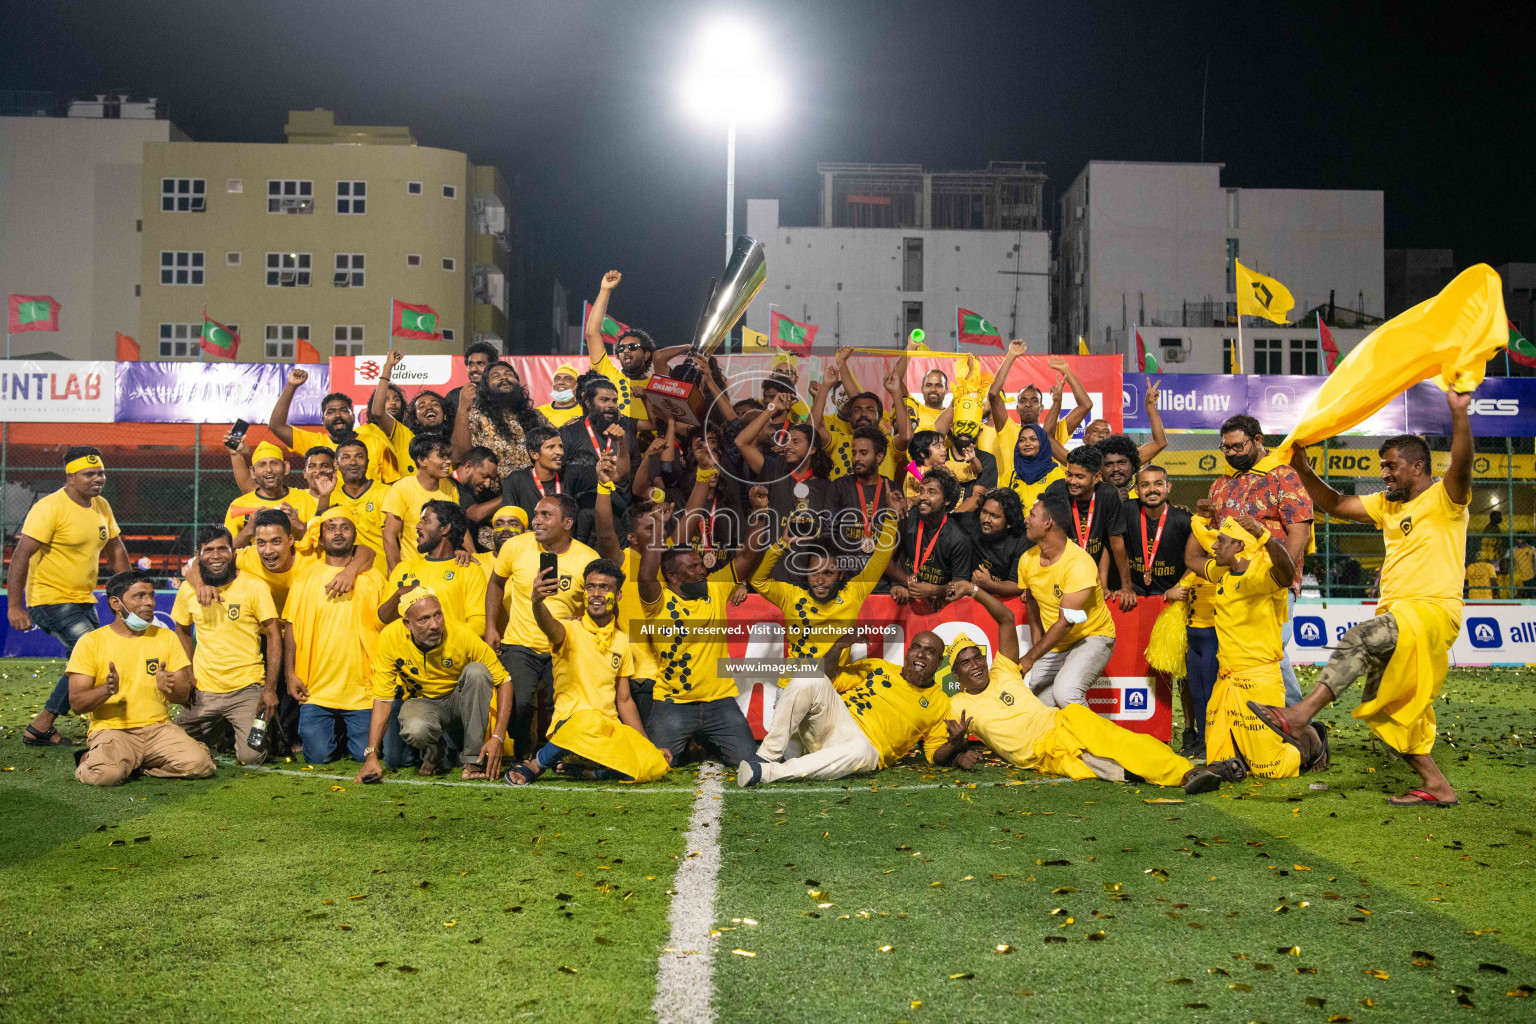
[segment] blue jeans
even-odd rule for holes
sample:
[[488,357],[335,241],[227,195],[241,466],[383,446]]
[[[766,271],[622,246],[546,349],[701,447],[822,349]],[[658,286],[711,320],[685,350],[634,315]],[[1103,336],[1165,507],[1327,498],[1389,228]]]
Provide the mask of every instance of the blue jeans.
[[[1284,698],[1286,707],[1300,702],[1302,698],[1299,682],[1294,669],[1288,657],[1283,655],[1280,665],[1281,673],[1284,685]],[[1291,621],[1296,599],[1295,592],[1287,591],[1287,623]]]
[[1188,651],[1186,657],[1187,682],[1193,707],[1193,722],[1185,724],[1194,728],[1200,740],[1204,742],[1206,710],[1218,673],[1218,640],[1215,628],[1189,628],[1188,632]]
[[311,763],[328,763],[338,759],[341,751],[337,738],[337,724],[342,724],[345,733],[347,754],[355,761],[361,762],[365,759],[372,709],[350,710],[332,709],[306,703],[300,706],[298,728],[305,760]]
[[657,747],[671,752],[674,765],[682,762],[689,739],[696,738],[717,751],[722,762],[729,766],[745,761],[756,761],[757,742],[735,698],[729,697],[710,701],[680,703],[658,700],[653,702],[646,732]]
[[[569,750],[558,746],[552,742],[548,742],[535,754],[535,759],[542,770],[548,771],[554,768],[562,759],[571,754]],[[598,766],[592,773],[593,779],[611,779],[623,781],[631,781],[631,777],[617,772],[609,768]]]
[[[66,647],[65,659],[69,657],[80,638],[99,627],[96,603],[46,604],[33,606],[29,609],[34,625],[62,643]],[[45,703],[44,710],[60,716],[69,713],[68,675],[64,672]]]

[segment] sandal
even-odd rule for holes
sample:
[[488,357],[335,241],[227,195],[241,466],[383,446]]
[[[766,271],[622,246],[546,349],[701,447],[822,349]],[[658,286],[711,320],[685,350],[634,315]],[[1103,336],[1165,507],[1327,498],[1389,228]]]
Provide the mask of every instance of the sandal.
[[425,777],[435,777],[444,774],[444,769],[435,762],[425,758],[423,758],[418,768],[418,775]]
[[582,768],[567,761],[561,761],[556,763],[552,770],[554,774],[565,779],[589,781],[596,779],[595,772]]
[[522,762],[516,762],[503,775],[503,781],[510,786],[524,786],[534,781],[539,774]]
[[76,745],[75,741],[58,732],[54,726],[45,731],[38,730],[33,726],[29,725],[24,729],[23,745],[37,747],[62,746],[68,747]]
[[1319,722],[1309,723],[1311,730],[1316,736],[1320,744],[1320,748],[1311,761],[1302,768],[1302,772],[1321,772],[1330,767],[1331,763],[1330,747],[1327,735],[1327,730]]
[[461,780],[472,781],[484,780],[489,778],[479,762],[473,762],[462,766]]
[[1392,797],[1387,800],[1389,805],[1401,807],[1423,806],[1444,807],[1459,806],[1459,800],[1441,800],[1425,790],[1415,789],[1400,797]]
[[1298,737],[1284,717],[1280,713],[1280,709],[1253,701],[1247,701],[1247,707],[1259,720],[1263,724],[1280,736],[1282,740],[1294,746],[1299,746]]

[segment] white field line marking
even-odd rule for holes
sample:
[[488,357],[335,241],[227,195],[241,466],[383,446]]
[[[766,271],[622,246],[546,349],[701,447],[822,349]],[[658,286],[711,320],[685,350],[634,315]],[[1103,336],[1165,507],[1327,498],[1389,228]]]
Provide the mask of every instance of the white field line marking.
[[700,771],[700,783],[692,811],[689,829],[684,838],[684,854],[674,878],[668,943],[659,957],[655,999],[652,1008],[659,1024],[710,1024],[714,1021],[712,972],[713,942],[710,935],[714,919],[720,852],[717,836],[724,803],[722,782],[723,768],[710,762]]

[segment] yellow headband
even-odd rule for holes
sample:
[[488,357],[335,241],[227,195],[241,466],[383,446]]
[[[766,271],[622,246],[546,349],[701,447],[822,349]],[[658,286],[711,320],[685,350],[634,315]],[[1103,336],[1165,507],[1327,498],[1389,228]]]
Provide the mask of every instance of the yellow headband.
[[257,445],[252,454],[252,465],[267,459],[276,459],[286,464],[286,458],[281,448],[270,441],[263,441]]
[[318,524],[335,519],[342,519],[356,526],[356,522],[348,509],[338,506],[331,506],[313,518],[310,522]]
[[559,365],[552,376],[567,375],[574,379],[580,378],[580,374],[572,364],[567,363]]
[[419,586],[403,593],[398,602],[398,611],[403,616],[407,609],[416,603],[425,599],[438,597],[435,591],[428,587]]
[[1217,534],[1238,541],[1243,544],[1243,557],[1251,560],[1263,543],[1265,538],[1256,538],[1247,530],[1240,525],[1234,517],[1228,516],[1223,520]]
[[70,461],[64,466],[66,474],[71,474],[88,469],[105,469],[101,457],[95,454],[88,454]]
[[525,530],[528,526],[528,516],[524,509],[514,506],[503,506],[496,511],[492,518],[493,527],[506,516],[510,516],[518,521]]

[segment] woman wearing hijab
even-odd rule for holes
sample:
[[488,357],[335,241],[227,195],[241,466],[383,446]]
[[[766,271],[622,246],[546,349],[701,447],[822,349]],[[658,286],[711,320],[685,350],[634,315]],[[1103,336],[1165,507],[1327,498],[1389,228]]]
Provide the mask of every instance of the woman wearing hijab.
[[1026,514],[1051,482],[1065,478],[1064,470],[1055,462],[1047,434],[1039,424],[1022,424],[1013,455],[1011,469],[1000,467],[1000,486],[1009,488],[1019,495]]

